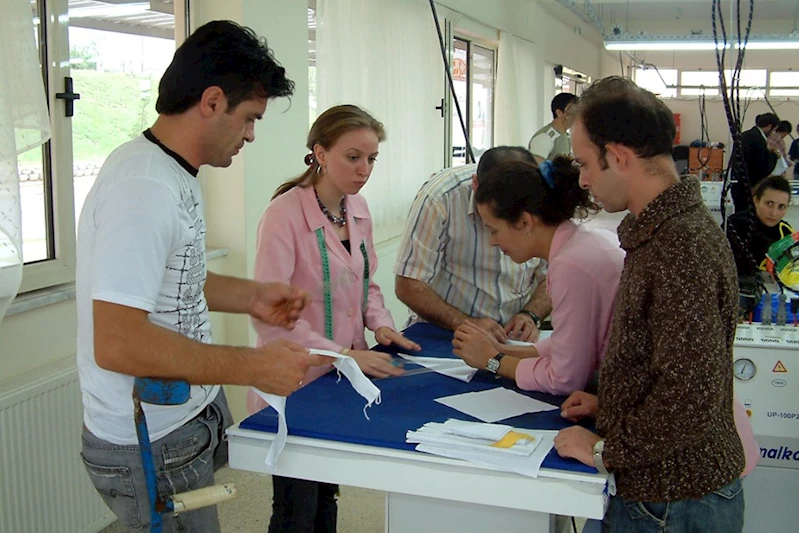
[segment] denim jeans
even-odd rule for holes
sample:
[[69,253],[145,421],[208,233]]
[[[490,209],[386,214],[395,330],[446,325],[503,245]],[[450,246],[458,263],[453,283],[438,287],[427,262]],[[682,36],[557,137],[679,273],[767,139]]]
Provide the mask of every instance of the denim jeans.
[[668,502],[644,502],[627,500],[616,496],[610,498],[609,507],[603,520],[602,529],[603,533],[740,533],[743,527],[744,517],[744,496],[741,480],[737,478],[728,484],[697,499]]
[[[161,498],[214,484],[214,472],[227,463],[228,451],[227,441],[223,439],[225,429],[232,424],[232,418],[222,389],[216,399],[193,419],[166,436],[152,443],[153,458],[157,474],[158,491]],[[96,437],[84,427],[82,438],[82,459],[92,482],[106,504],[130,531],[150,532],[150,504],[138,445],[116,445]],[[163,533],[218,533],[220,528],[215,505],[177,515],[164,514]]]
[[290,478],[273,475],[273,508],[268,533],[336,533],[337,521],[337,507],[336,496],[338,492],[338,485]]

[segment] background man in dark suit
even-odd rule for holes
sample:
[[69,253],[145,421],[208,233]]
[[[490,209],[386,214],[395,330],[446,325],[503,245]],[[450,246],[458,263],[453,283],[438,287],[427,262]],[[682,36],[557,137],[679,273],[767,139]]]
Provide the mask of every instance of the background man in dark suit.
[[[736,212],[748,210],[752,202],[751,190],[759,181],[770,175],[776,164],[779,155],[774,151],[769,149],[767,143],[768,134],[779,124],[779,118],[771,113],[757,115],[754,127],[742,133],[741,140],[743,152],[744,166],[747,172],[746,176],[738,175],[736,168],[732,167],[733,177],[737,182],[732,184],[731,190]],[[735,153],[732,154],[730,165],[735,159]]]

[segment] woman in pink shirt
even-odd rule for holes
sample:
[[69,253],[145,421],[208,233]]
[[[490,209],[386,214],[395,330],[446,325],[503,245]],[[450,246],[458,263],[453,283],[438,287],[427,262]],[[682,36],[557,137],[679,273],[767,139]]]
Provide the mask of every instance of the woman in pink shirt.
[[[358,194],[369,178],[378,154],[378,144],[386,138],[383,125],[363,110],[353,105],[341,105],[329,109],[320,115],[309,132],[307,147],[311,152],[304,158],[308,168],[303,174],[279,187],[261,220],[258,231],[254,278],[263,282],[282,282],[307,290],[312,300],[303,311],[293,330],[289,331],[259,322],[254,324],[260,346],[281,337],[310,348],[330,350],[351,356],[365,374],[376,377],[399,375],[404,371],[392,365],[391,357],[386,354],[368,350],[364,328],[371,330],[381,345],[395,344],[407,350],[420,350],[419,346],[397,331],[374,277],[377,266],[371,218],[365,199]],[[337,485],[273,476],[274,500],[269,532],[335,532],[337,510],[336,501]],[[247,407],[253,412],[266,406],[251,390]],[[303,381],[307,383],[330,370],[332,366],[313,368]]]
[[584,388],[597,370],[606,351],[615,300],[624,260],[624,253],[613,234],[602,230],[591,230],[575,222],[599,211],[587,191],[578,186],[579,170],[567,156],[559,156],[553,161],[546,161],[539,165],[516,161],[503,163],[481,181],[475,196],[479,214],[490,231],[492,243],[519,264],[537,256],[548,262],[547,289],[553,308],[552,314],[553,334],[531,346],[512,346],[500,344],[472,323],[465,324],[456,331],[453,343],[456,354],[472,367],[486,369],[489,359],[497,356],[500,362],[497,374],[513,379],[521,389],[565,395]]

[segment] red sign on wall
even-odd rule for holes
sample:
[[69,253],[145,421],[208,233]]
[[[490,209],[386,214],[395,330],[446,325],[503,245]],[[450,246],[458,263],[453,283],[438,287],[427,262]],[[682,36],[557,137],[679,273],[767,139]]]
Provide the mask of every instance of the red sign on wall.
[[452,70],[453,78],[457,80],[464,81],[466,80],[467,68],[466,62],[460,58],[454,58],[453,61]]

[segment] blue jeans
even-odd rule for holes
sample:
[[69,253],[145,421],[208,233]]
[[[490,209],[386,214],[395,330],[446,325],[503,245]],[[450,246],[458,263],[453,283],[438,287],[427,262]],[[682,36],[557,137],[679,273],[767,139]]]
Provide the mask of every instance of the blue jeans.
[[610,498],[608,509],[602,523],[602,533],[739,533],[743,530],[744,516],[744,497],[741,479],[737,479],[705,495],[700,499],[683,500],[670,502],[644,502],[627,500],[616,496]]
[[[159,496],[164,497],[214,484],[214,472],[227,463],[227,442],[223,439],[225,429],[232,424],[232,418],[222,389],[216,399],[193,419],[166,436],[151,443],[156,470]],[[82,459],[92,482],[106,504],[130,531],[150,532],[150,505],[138,445],[116,445],[96,437],[84,427],[82,438]],[[216,506],[211,506],[177,515],[164,514],[162,532],[167,533],[219,533],[220,529]]]

